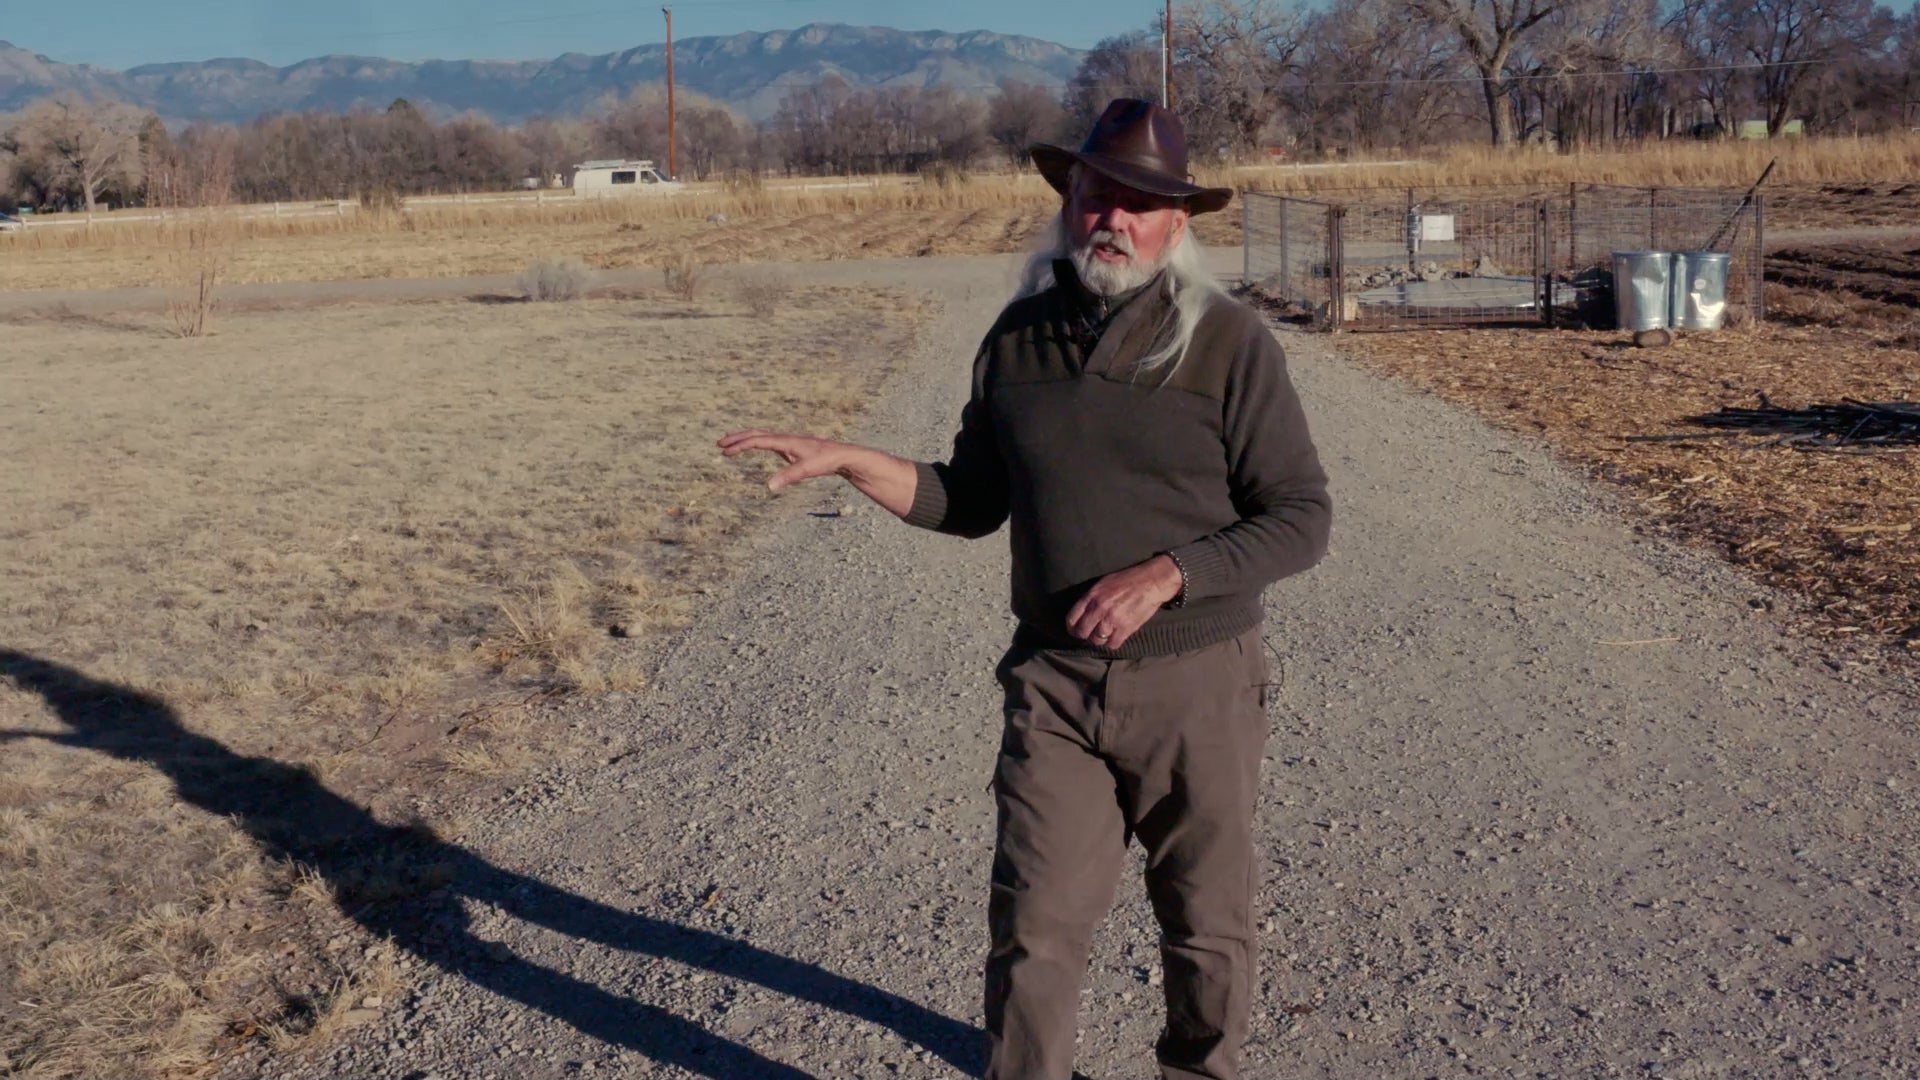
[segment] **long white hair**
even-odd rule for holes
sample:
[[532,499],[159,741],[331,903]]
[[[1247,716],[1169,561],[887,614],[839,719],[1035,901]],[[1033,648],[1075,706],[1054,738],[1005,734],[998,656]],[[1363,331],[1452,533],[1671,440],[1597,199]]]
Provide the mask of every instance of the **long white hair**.
[[[1201,319],[1210,303],[1225,294],[1215,277],[1207,268],[1204,249],[1195,237],[1189,221],[1180,238],[1163,253],[1164,288],[1168,291],[1170,304],[1149,350],[1136,363],[1136,373],[1174,372],[1184,358]],[[1055,286],[1054,260],[1071,258],[1073,245],[1064,222],[1065,206],[1041,233],[1035,250],[1022,269],[1014,300],[1035,295]]]

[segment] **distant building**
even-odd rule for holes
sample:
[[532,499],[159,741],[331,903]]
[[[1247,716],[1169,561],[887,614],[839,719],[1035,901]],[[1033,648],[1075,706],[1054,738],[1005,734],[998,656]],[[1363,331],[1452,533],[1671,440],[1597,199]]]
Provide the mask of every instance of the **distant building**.
[[595,160],[575,165],[573,189],[577,197],[614,197],[647,193],[656,195],[682,186],[662,176],[651,160]]

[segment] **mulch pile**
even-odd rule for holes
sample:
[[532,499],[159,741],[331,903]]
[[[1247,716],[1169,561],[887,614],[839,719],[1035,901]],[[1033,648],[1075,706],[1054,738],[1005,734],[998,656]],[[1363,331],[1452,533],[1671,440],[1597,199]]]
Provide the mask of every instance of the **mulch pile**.
[[[1863,443],[1873,421],[1876,436],[1911,430],[1920,408],[1920,345],[1893,328],[1768,325],[1750,329],[1683,334],[1667,349],[1635,349],[1621,332],[1496,329],[1383,333],[1352,336],[1343,350],[1367,367],[1414,382],[1505,427],[1545,437],[1563,458],[1629,490],[1633,505],[1660,527],[1716,550],[1768,582],[1806,597],[1817,614],[1806,625],[1817,634],[1876,641],[1920,654],[1920,449],[1906,436]],[[1862,402],[1883,402],[1872,419],[1859,411]]]

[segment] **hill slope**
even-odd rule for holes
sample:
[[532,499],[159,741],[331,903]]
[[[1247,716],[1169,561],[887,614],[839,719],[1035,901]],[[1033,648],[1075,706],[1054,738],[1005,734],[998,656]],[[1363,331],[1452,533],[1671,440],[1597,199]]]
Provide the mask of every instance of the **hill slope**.
[[[503,122],[582,112],[603,96],[665,79],[665,46],[658,43],[602,55],[568,54],[546,61],[438,60],[411,62],[352,56],[324,56],[277,68],[255,60],[231,59],[145,65],[124,71],[61,63],[0,41],[0,111],[13,111],[42,96],[68,89],[119,97],[176,122],[201,119],[241,123],[268,112],[382,107],[401,96],[436,114],[477,110]],[[790,30],[682,39],[675,46],[676,77],[681,86],[727,103],[754,120],[770,116],[787,90],[836,75],[856,86],[896,85],[947,86],[982,97],[1003,77],[1057,87],[1074,73],[1083,52],[1039,39],[981,31],[954,33],[817,23]]]

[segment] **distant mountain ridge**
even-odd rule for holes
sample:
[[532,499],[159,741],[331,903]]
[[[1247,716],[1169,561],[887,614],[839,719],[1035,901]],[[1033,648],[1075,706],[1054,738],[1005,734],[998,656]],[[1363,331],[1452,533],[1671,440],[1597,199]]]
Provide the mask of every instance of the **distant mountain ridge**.
[[[665,79],[665,45],[655,44],[594,56],[572,52],[546,61],[460,60],[401,61],[331,54],[280,67],[242,58],[144,65],[123,71],[59,62],[0,41],[0,112],[16,111],[37,98],[65,90],[113,96],[157,113],[169,121],[209,120],[241,123],[265,113],[308,110],[343,111],[362,106],[381,108],[400,96],[431,112],[456,113],[475,109],[507,124],[535,116],[580,114],[604,95]],[[908,85],[953,87],[958,92],[985,97],[1003,77],[1057,87],[1074,75],[1084,52],[1040,39],[982,31],[955,33],[816,23],[794,29],[681,39],[674,44],[677,84],[726,103],[754,120],[770,117],[787,91],[835,75],[856,86]]]

